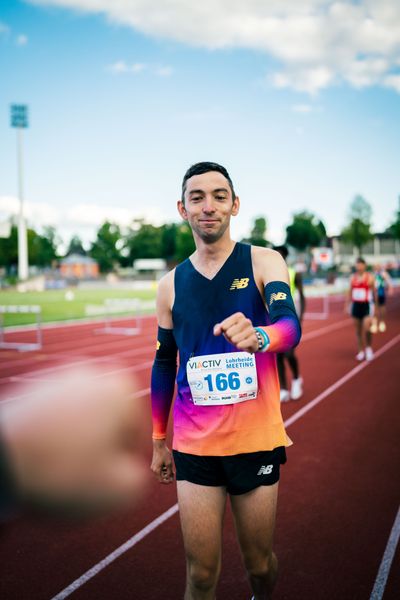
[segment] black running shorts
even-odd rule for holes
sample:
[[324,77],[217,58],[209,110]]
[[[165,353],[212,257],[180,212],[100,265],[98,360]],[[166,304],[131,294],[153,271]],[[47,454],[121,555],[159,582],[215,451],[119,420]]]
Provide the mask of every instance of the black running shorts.
[[370,306],[369,302],[353,302],[351,312],[351,316],[354,318],[359,319],[361,320],[370,315]]
[[380,306],[384,306],[386,302],[386,297],[385,293],[378,293],[377,297],[378,305]]
[[283,446],[270,451],[264,451],[226,456],[199,456],[173,450],[177,481],[184,480],[200,485],[209,486],[221,486],[226,487],[228,493],[235,495],[246,493],[262,485],[272,485],[279,481],[280,473],[280,465],[286,463],[286,452]]

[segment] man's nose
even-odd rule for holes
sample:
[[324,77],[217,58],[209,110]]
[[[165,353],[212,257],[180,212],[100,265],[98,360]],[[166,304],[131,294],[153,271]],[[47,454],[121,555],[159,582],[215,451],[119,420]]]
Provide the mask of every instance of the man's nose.
[[205,201],[203,205],[203,211],[207,213],[214,212],[215,210],[213,198],[210,196],[206,196],[205,199]]

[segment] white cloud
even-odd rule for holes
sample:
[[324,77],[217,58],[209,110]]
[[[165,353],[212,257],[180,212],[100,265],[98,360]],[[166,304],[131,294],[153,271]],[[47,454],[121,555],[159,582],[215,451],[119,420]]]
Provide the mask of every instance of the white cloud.
[[[370,85],[387,85],[387,78],[395,76],[400,54],[400,2],[396,0],[272,0],[265,2],[258,0],[203,0],[195,3],[184,0],[120,0],[116,3],[105,0],[29,0],[33,3],[66,7],[85,12],[102,13],[112,22],[125,25],[149,35],[170,39],[190,45],[212,49],[227,48],[247,48],[266,52],[282,65],[272,78],[274,85],[281,88],[292,88],[312,94],[337,82],[344,81],[355,87],[364,87]],[[397,85],[388,85],[397,90]]]
[[[46,203],[34,203],[24,201],[24,213],[26,218],[29,223],[35,226],[39,224],[50,225],[54,225],[60,222],[60,216],[58,211],[52,206]],[[4,218],[15,217],[19,214],[20,206],[18,198],[13,196],[0,196],[0,214]]]
[[139,73],[146,69],[147,67],[148,66],[143,63],[135,63],[131,65],[130,70],[131,72],[135,73]]
[[[139,210],[128,209],[112,205],[103,206],[92,203],[79,203],[66,208],[58,208],[47,203],[33,202],[24,202],[24,213],[29,225],[39,229],[47,225],[54,225],[58,230],[72,232],[93,231],[106,221],[110,221],[124,227],[129,226],[133,220],[143,219],[156,225],[166,222],[161,209],[152,206],[144,207]],[[19,215],[19,199],[13,196],[0,196],[0,221],[8,220],[10,217],[15,218]]]
[[128,67],[126,63],[123,61],[118,61],[108,66],[107,69],[112,72],[117,74],[124,73],[128,71]]
[[145,71],[148,71],[157,76],[162,77],[170,77],[173,73],[173,68],[167,65],[165,66],[157,66],[151,65],[144,63],[139,62],[133,63],[129,63],[123,60],[120,60],[107,66],[107,70],[113,73],[118,75],[123,74],[133,74],[137,75]]
[[10,29],[8,25],[4,24],[6,23],[0,21],[0,35],[4,35],[9,33]]
[[272,82],[275,87],[280,88],[292,88],[298,91],[306,92],[312,95],[333,83],[335,79],[335,75],[333,71],[323,66],[316,66],[315,68],[299,69],[291,69],[290,71],[275,73],[272,77]]
[[291,108],[293,112],[295,112],[305,114],[311,113],[314,109],[315,108],[311,105],[307,104],[296,104],[298,105],[293,105]]
[[170,66],[160,66],[155,69],[155,74],[161,77],[168,77],[172,75],[173,73],[173,68]]
[[400,92],[400,74],[396,75],[390,75],[386,76],[383,80],[383,84],[387,87],[396,90],[399,94]]
[[28,41],[28,37],[24,34],[19,34],[16,38],[16,45],[19,46],[23,46],[27,45]]

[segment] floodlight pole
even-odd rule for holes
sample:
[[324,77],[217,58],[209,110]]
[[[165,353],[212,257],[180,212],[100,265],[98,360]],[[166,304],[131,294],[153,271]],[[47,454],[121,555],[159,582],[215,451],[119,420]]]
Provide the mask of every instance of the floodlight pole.
[[20,280],[26,280],[28,277],[29,266],[28,268],[28,256],[27,233],[26,223],[24,213],[24,200],[23,177],[23,128],[19,127],[17,129],[17,152],[18,174],[18,193],[20,204],[18,227],[18,276]]
[[29,273],[28,256],[27,231],[24,210],[23,164],[23,129],[28,127],[27,105],[11,105],[11,126],[17,130],[17,156],[18,178],[19,213],[18,226],[18,278],[23,281],[27,279]]

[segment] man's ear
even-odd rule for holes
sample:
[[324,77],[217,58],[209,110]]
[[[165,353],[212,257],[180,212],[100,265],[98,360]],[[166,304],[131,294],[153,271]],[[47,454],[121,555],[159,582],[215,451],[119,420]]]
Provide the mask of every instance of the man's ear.
[[238,196],[236,196],[233,202],[232,210],[231,212],[232,216],[236,216],[238,214],[240,206],[240,200]]
[[186,221],[188,220],[187,215],[186,209],[184,203],[181,201],[183,200],[178,200],[177,203],[177,208],[179,213],[183,220],[184,219]]

